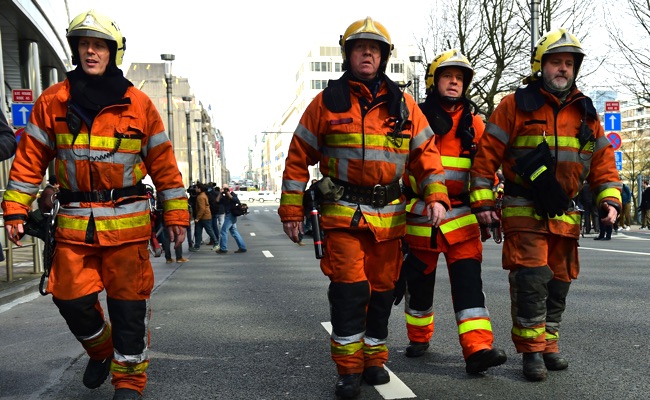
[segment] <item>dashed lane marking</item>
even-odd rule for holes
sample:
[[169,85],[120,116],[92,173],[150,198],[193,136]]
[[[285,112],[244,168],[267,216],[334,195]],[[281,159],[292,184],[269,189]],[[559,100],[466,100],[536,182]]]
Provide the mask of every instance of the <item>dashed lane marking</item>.
[[272,258],[274,257],[270,251],[265,250],[264,249],[263,254],[266,258]]
[[[390,376],[390,382],[386,384],[374,386],[374,387],[384,399],[391,400],[399,399],[416,398],[417,396],[411,391],[409,387],[405,384],[388,368],[384,366]],[[331,336],[332,328],[331,322],[328,321],[320,323]]]

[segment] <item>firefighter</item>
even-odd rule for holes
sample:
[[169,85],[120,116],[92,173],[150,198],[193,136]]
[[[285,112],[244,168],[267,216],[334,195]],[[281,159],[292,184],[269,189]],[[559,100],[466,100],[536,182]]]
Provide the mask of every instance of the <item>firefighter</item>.
[[[438,230],[433,230],[426,220],[426,214],[422,197],[417,185],[413,185],[412,175],[409,170],[403,179],[410,202],[407,206],[407,231],[405,239],[409,248],[409,253],[403,265],[400,283],[405,283],[405,309],[407,332],[409,343],[405,353],[407,357],[418,357],[424,355],[434,331],[434,316],[433,301],[436,269],[440,253],[445,255],[451,287],[452,297],[459,338],[466,364],[466,372],[472,374],[483,372],[506,361],[506,355],[503,350],[492,348],[493,333],[482,287],[481,271],[482,247],[478,222],[469,207],[469,172],[478,142],[483,133],[485,126],[474,105],[466,95],[474,74],[473,68],[467,58],[457,49],[443,51],[432,60],[426,76],[427,96],[424,102],[419,105],[435,133],[433,140],[441,155],[445,174],[445,182],[452,206]],[[435,246],[431,246],[433,234]]]
[[[115,22],[91,9],[75,17],[67,29],[67,38],[76,68],[67,73],[67,79],[46,89],[36,101],[10,171],[9,183],[2,204],[7,235],[10,240],[20,246],[26,218],[50,162],[55,159],[54,170],[60,188],[58,199],[60,206],[55,234],[56,246],[47,288],[70,330],[90,357],[83,376],[83,384],[91,389],[100,387],[111,371],[115,399],[139,399],[147,382],[146,370],[149,364],[149,341],[150,297],[154,281],[148,248],[151,229],[149,201],[142,180],[148,173],[156,187],[164,210],[164,220],[172,241],[178,246],[184,241],[189,218],[184,187],[171,144],[159,114],[150,99],[127,80],[120,69],[125,49],[125,40]],[[105,288],[108,321],[97,296]]]
[[279,211],[285,233],[297,244],[303,228],[303,195],[310,177],[308,166],[317,164],[324,178],[315,184],[320,196],[321,228],[324,232],[324,256],[320,261],[321,270],[330,280],[328,295],[331,311],[332,331],[330,343],[331,354],[339,375],[335,385],[335,394],[343,398],[353,398],[360,394],[360,379],[373,386],[389,382],[389,375],[384,366],[388,359],[388,322],[394,297],[394,285],[398,277],[402,258],[401,239],[405,233],[405,200],[399,181],[406,167],[413,172],[414,180],[426,197],[427,215],[431,224],[438,226],[449,206],[440,157],[436,147],[429,140],[434,134],[413,98],[384,74],[393,48],[389,34],[382,24],[369,17],[352,23],[340,38],[344,72],[340,79],[330,81],[327,88],[317,95],[303,114],[290,144],[283,174],[282,193]]
[[621,185],[614,161],[613,149],[606,137],[591,99],[579,91],[575,83],[585,54],[578,39],[562,27],[548,32],[536,43],[531,62],[531,74],[523,82],[527,84],[504,98],[489,119],[471,169],[471,206],[481,224],[489,224],[498,218],[494,208],[492,188],[494,172],[501,166],[506,180],[502,214],[502,221],[505,237],[502,256],[503,268],[509,271],[512,324],[511,336],[518,353],[523,353],[523,374],[530,381],[545,380],[548,370],[562,370],[568,367],[568,361],[559,353],[560,324],[571,282],[579,276],[578,241],[580,234],[580,209],[571,201],[579,192],[585,177],[593,191],[604,224],[612,225],[621,209]]

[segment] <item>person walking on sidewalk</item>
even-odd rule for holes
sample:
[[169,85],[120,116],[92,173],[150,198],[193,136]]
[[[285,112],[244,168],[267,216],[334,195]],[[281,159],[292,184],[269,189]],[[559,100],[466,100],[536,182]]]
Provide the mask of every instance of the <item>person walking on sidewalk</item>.
[[[20,246],[26,218],[51,161],[60,187],[57,197],[60,206],[56,220],[55,240],[56,244],[46,289],[72,333],[90,357],[83,376],[83,384],[90,389],[100,387],[111,372],[115,400],[140,399],[146,385],[149,362],[149,323],[151,311],[150,300],[154,279],[148,244],[151,234],[150,202],[142,179],[148,174],[157,188],[164,211],[163,218],[171,241],[178,247],[184,241],[188,224],[187,199],[172,147],[161,118],[150,98],[124,77],[120,69],[125,49],[125,39],[114,20],[91,10],[74,17],[66,31],[75,69],[67,73],[67,78],[43,91],[36,101],[15,155],[2,205],[6,232],[10,241]],[[106,289],[106,303],[110,322],[106,320],[99,293]]]
[[[479,226],[476,217],[469,208],[469,172],[478,142],[483,133],[485,126],[480,116],[474,111],[476,107],[466,96],[475,72],[468,59],[455,48],[438,54],[429,66],[426,78],[427,96],[424,102],[419,105],[435,133],[432,139],[441,155],[446,177],[445,182],[452,207],[437,230],[433,230],[426,218],[425,203],[418,187],[410,184],[415,181],[410,173],[403,178],[408,198],[405,241],[408,245],[409,252],[402,266],[402,280],[405,292],[405,314],[409,344],[406,350],[406,357],[418,357],[424,354],[434,333],[434,314],[433,303],[436,271],[440,253],[445,254],[459,339],[463,352],[467,373],[476,374],[504,363],[507,358],[503,350],[492,347],[494,339],[489,313],[486,307],[481,275],[482,247]],[[435,247],[431,246],[432,235],[435,235]]]
[[383,385],[391,380],[385,365],[388,360],[388,322],[395,297],[395,285],[403,258],[402,239],[405,233],[406,198],[401,191],[400,179],[406,169],[411,170],[426,203],[426,217],[432,226],[438,226],[450,207],[439,152],[430,139],[434,134],[412,96],[386,75],[386,68],[393,49],[391,38],[383,25],[369,17],[351,23],[339,40],[344,72],[338,80],[330,80],[328,86],[313,99],[302,116],[291,141],[283,172],[281,202],[278,210],[285,234],[295,243],[299,242],[305,212],[303,207],[311,166],[318,164],[323,178],[307,194],[317,196],[321,215],[320,229],[324,233],[323,257],[320,261],[321,270],[330,280],[328,294],[332,325],[330,350],[338,375],[334,390],[337,396],[347,399],[358,397],[362,378],[368,385]]
[[224,208],[225,212],[224,221],[220,234],[219,248],[215,251],[220,254],[224,254],[228,252],[228,233],[230,233],[239,247],[234,253],[243,253],[247,252],[246,245],[236,226],[237,217],[233,212],[233,210],[236,206],[241,204],[236,193],[231,192],[227,184],[224,184],[221,193],[221,197],[219,202]]
[[212,217],[208,197],[206,193],[206,186],[198,181],[195,188],[197,194],[195,203],[196,209],[195,217],[194,221],[195,225],[195,234],[194,247],[189,249],[192,251],[199,251],[202,239],[202,232],[204,228],[210,239],[211,243],[213,243],[212,251],[218,251],[217,238],[212,228]]
[[642,183],[643,190],[641,199],[640,204],[641,216],[640,214],[641,224],[640,230],[645,229],[650,230],[650,187],[647,180]]
[[[506,180],[502,212],[504,235],[502,264],[509,273],[512,325],[511,336],[518,353],[522,353],[522,372],[526,379],[537,382],[546,379],[548,370],[564,370],[570,364],[559,352],[560,327],[571,282],[578,277],[579,267],[578,241],[581,233],[579,208],[574,205],[572,199],[579,191],[585,175],[605,225],[612,225],[621,209],[620,181],[614,160],[614,150],[605,135],[593,102],[576,87],[575,81],[585,54],[578,39],[562,27],[545,33],[536,44],[531,61],[531,74],[524,81],[525,85],[503,99],[491,115],[470,171],[471,186],[470,199],[472,210],[481,224],[490,224],[499,220],[491,188],[496,170],[501,166]],[[588,334],[590,326],[584,326],[576,331]]]

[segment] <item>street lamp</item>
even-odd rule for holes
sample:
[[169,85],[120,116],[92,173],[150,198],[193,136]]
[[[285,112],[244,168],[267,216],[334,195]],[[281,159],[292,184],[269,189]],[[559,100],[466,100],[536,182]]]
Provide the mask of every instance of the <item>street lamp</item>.
[[175,59],[175,56],[172,54],[161,54],[161,58],[165,63],[165,74],[167,98],[168,114],[168,125],[169,137],[173,147],[173,123],[172,100],[172,63]]
[[419,103],[419,77],[416,70],[417,63],[421,63],[422,61],[422,56],[418,55],[414,56],[410,56],[409,59],[413,64],[414,86],[414,96],[416,103]]
[[192,167],[191,142],[190,114],[191,102],[194,99],[190,96],[182,96],[182,100],[184,101],[186,117],[187,137],[187,154],[189,174],[188,173],[190,186],[193,184]]
[[198,178],[201,182],[206,183],[204,177],[202,177],[204,169],[202,167],[202,162],[201,158],[202,150],[202,142],[200,134],[201,128],[201,124],[202,120],[200,118],[196,118],[194,119],[196,130],[197,143],[198,153],[198,167],[199,169]]

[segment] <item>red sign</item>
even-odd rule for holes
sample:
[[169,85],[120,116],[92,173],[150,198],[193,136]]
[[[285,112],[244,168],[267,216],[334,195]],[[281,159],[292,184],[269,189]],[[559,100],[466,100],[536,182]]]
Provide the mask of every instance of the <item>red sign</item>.
[[33,103],[33,91],[30,89],[14,89],[13,88],[12,93],[13,102],[22,102]]
[[622,142],[620,135],[619,135],[615,132],[611,132],[607,134],[607,137],[612,146],[613,146],[614,150],[618,150],[621,146]]
[[606,101],[605,104],[605,111],[608,112],[619,112],[620,110],[620,105],[619,101]]

